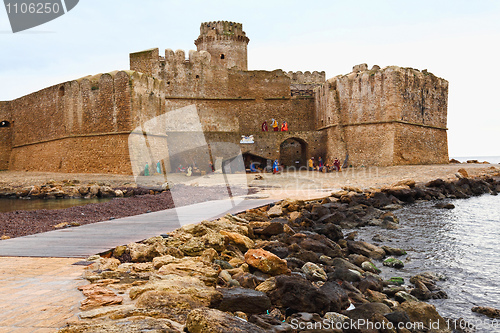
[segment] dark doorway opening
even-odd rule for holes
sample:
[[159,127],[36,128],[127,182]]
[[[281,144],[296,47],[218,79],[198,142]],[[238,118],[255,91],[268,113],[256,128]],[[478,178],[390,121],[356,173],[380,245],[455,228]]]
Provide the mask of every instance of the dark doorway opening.
[[280,148],[280,164],[286,168],[291,167],[299,168],[306,165],[307,157],[307,144],[304,140],[297,138],[290,138],[281,143]]

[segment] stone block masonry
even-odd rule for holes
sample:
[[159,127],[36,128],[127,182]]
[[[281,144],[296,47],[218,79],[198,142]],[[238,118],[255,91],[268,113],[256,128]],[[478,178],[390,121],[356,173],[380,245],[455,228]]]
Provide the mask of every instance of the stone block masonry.
[[[199,36],[195,42],[197,51],[165,50],[164,55],[156,48],[130,54],[130,69],[91,76],[53,86],[12,101],[0,102],[0,170],[19,170],[131,174],[132,170],[128,147],[128,136],[134,129],[163,114],[190,105],[196,106],[208,142],[228,142],[240,147],[247,164],[254,159],[279,159],[288,164],[297,163],[304,164],[309,156],[342,159],[349,154],[349,164],[356,166],[444,163],[448,161],[446,127],[448,82],[424,70],[391,66],[382,69],[378,66],[356,65],[351,73],[326,80],[323,71],[294,72],[251,70],[247,68],[247,47],[249,40],[240,23],[225,21],[201,23]],[[196,152],[191,152],[175,161],[164,160],[166,170],[174,170],[179,162],[187,164],[197,159]],[[288,124],[288,132],[274,132],[270,127],[272,118]],[[241,136],[253,135],[254,143],[240,144]],[[158,144],[168,144],[168,137],[157,139]],[[270,131],[261,131],[265,121]]]

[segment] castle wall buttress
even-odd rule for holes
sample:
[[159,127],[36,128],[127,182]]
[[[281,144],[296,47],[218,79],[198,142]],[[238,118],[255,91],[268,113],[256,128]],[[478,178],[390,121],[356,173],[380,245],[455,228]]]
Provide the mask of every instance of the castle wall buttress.
[[316,90],[316,128],[328,131],[327,150],[330,155],[349,155],[350,164],[355,166],[364,165],[380,165],[446,163],[448,159],[446,131],[446,123],[448,82],[433,75],[425,70],[421,72],[415,69],[392,66],[381,70],[376,66],[370,70],[365,66],[356,66],[352,73],[331,78]]

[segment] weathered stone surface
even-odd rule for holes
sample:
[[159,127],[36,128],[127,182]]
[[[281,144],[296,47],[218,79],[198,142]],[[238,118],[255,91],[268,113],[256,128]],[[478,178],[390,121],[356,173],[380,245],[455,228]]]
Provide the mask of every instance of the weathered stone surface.
[[278,217],[283,215],[283,211],[281,206],[279,205],[275,205],[269,209],[267,213],[268,216],[272,218],[274,217]]
[[290,276],[281,275],[281,276],[276,277],[276,288],[269,292],[268,294],[273,304],[283,308],[289,308],[301,312],[311,312],[324,313],[330,310],[330,300],[327,294],[307,280],[303,278],[294,275]]
[[253,247],[254,245],[254,241],[250,239],[250,238],[239,233],[229,232],[221,229],[220,234],[227,237],[230,241],[245,249],[249,249]]
[[229,312],[240,311],[250,314],[256,314],[263,313],[271,308],[271,302],[268,296],[264,292],[243,288],[219,288],[216,290],[222,294],[222,299],[212,303],[211,306],[220,310]]
[[225,333],[229,332],[240,333],[263,333],[267,331],[254,324],[242,320],[225,312],[214,309],[198,308],[190,312],[187,318],[186,325],[187,330],[191,333]]
[[397,310],[406,312],[412,322],[420,322],[424,324],[427,328],[430,328],[430,332],[441,333],[447,333],[452,332],[447,326],[445,319],[439,315],[434,306],[430,304],[423,302],[419,302],[407,301],[402,303],[401,303]]
[[485,315],[491,318],[500,318],[500,309],[497,309],[490,307],[476,306],[471,309],[471,311]]
[[215,285],[219,272],[219,271],[199,260],[192,258],[187,257],[177,262],[168,264],[161,266],[157,273],[160,275],[164,275],[175,274],[181,276],[192,276],[197,278],[204,282],[207,285],[211,286]]
[[87,310],[103,306],[117,304],[121,304],[123,300],[122,296],[118,296],[111,290],[95,284],[91,284],[89,285],[85,285],[78,288],[87,298],[81,302],[80,310]]
[[139,316],[141,317],[132,317],[116,321],[108,321],[96,323],[95,322],[87,323],[84,322],[80,323],[75,323],[68,327],[62,328],[58,333],[129,333],[152,332],[177,333],[183,332],[183,325],[168,319],[157,319]]
[[271,253],[262,249],[249,249],[245,254],[245,260],[247,264],[260,270],[261,271],[272,275],[287,274],[289,273],[286,260],[281,259],[277,256]]
[[313,281],[326,281],[327,279],[327,275],[325,271],[322,268],[315,264],[311,262],[307,262],[302,266],[302,270],[307,277],[309,279]]
[[272,277],[259,284],[255,289],[256,290],[261,291],[267,293],[276,288],[276,278]]
[[386,266],[396,268],[402,268],[404,267],[404,263],[400,260],[393,257],[389,257],[383,261],[383,265]]
[[208,305],[214,297],[220,297],[214,288],[207,287],[203,281],[198,278],[191,276],[181,276],[170,274],[172,275],[167,275],[161,276],[161,279],[154,280],[154,279],[145,284],[131,288],[129,292],[129,296],[131,299],[135,299],[143,293],[152,290],[170,292],[174,292],[182,294],[194,295],[197,299],[206,300]]
[[360,241],[347,241],[349,250],[355,253],[361,254],[374,259],[380,260],[386,255],[385,251],[381,248],[369,243]]

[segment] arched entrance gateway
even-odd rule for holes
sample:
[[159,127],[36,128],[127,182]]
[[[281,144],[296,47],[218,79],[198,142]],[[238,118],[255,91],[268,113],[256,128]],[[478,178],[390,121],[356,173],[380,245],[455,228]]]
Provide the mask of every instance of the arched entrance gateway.
[[279,158],[280,164],[284,165],[285,169],[288,167],[293,167],[298,168],[302,166],[306,166],[307,157],[307,144],[304,140],[297,138],[289,138],[281,143],[280,148],[280,156]]

